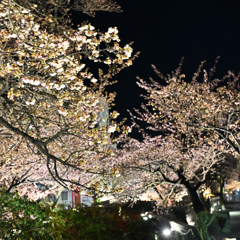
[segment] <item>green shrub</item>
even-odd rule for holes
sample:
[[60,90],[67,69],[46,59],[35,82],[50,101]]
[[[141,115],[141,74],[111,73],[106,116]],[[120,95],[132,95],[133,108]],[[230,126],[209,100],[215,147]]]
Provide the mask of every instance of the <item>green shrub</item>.
[[0,226],[1,224],[0,234],[1,238],[6,239],[53,239],[59,235],[54,232],[48,232],[49,226],[48,222],[50,218],[48,217],[54,217],[50,207],[40,205],[35,203],[28,200],[23,199],[16,194],[12,195],[8,194],[2,194],[0,198],[0,203],[1,207],[0,210]]
[[16,194],[13,195],[3,194],[0,199],[0,223],[1,227],[0,232],[0,238],[6,240],[14,239],[19,240],[41,240],[61,240],[59,239],[68,240],[74,239],[89,240],[137,240],[154,239],[150,230],[153,226],[151,220],[145,221],[140,217],[126,212],[119,215],[119,207],[115,205],[101,208],[97,206],[88,207],[86,206],[80,206],[75,209],[65,209],[65,206],[59,205],[56,209],[52,210],[50,206],[36,203],[23,199]]

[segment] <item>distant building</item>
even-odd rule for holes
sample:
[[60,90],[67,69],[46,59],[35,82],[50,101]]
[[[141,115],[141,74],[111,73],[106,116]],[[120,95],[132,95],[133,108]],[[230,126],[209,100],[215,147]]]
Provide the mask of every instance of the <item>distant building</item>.
[[[60,196],[59,193],[59,192],[55,194],[52,193],[47,195],[44,199],[39,199],[37,202],[41,201],[51,203],[55,205],[56,204],[63,204],[65,205],[73,208],[77,206],[78,205],[83,204],[89,206],[91,206],[93,202],[93,198],[90,196],[85,195],[87,194],[82,193],[78,193],[71,191],[67,189],[65,189],[60,192]],[[40,188],[43,192],[44,191],[46,190],[44,186],[42,184],[38,183],[37,186],[39,190]]]
[[89,206],[91,206],[93,202],[93,198],[89,196],[87,196],[82,193],[77,193],[66,189],[62,191],[58,199],[57,204],[65,204],[65,205],[73,208],[77,206],[78,205],[83,204]]
[[101,97],[99,100],[99,104],[103,109],[103,111],[99,112],[98,115],[99,118],[98,127],[105,126],[106,128],[109,124],[109,110],[108,105],[106,99],[107,98]]

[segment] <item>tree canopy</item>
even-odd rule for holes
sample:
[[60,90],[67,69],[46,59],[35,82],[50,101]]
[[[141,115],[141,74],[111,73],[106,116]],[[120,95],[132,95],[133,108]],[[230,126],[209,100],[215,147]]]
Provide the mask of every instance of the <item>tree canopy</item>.
[[[167,205],[168,199],[176,200],[183,190],[189,194],[195,210],[200,211],[204,209],[197,194],[199,187],[214,178],[221,173],[224,180],[231,178],[230,169],[228,162],[239,154],[239,92],[237,85],[239,77],[230,72],[222,79],[212,79],[215,67],[208,73],[203,68],[203,63],[190,81],[185,81],[185,75],[181,73],[181,63],[177,70],[166,77],[153,66],[154,70],[163,81],[156,81],[152,79],[148,82],[138,78],[137,84],[147,92],[144,98],[141,109],[135,109],[135,113],[130,112],[133,121],[143,135],[143,141],[141,142],[130,138],[119,151],[119,155],[116,155],[119,172],[117,183],[123,186],[125,196],[133,198],[143,196],[148,199],[157,200],[159,205]],[[204,80],[198,80],[202,76]]]
[[[129,44],[121,47],[117,27],[110,27],[106,33],[97,32],[91,24],[84,24],[76,30],[67,25],[65,21],[60,21],[54,14],[42,13],[44,9],[33,1],[25,1],[3,0],[0,5],[0,45],[0,123],[1,155],[0,161],[1,165],[0,181],[5,188],[9,189],[20,184],[19,190],[23,195],[27,191],[36,197],[32,183],[42,182],[44,184],[51,180],[53,188],[57,183],[63,187],[72,188],[102,189],[101,176],[108,173],[109,166],[104,164],[104,158],[112,152],[110,148],[112,142],[110,136],[119,126],[114,121],[118,114],[117,112],[111,112],[107,124],[99,124],[100,114],[107,106],[111,106],[114,99],[115,93],[105,93],[105,87],[113,83],[109,80],[117,73],[124,68],[131,65],[133,60],[132,49]],[[99,68],[99,76],[93,76],[83,61],[89,61],[99,66],[107,66],[109,70],[105,72]]]
[[[152,79],[148,82],[138,77],[137,85],[146,91],[141,109],[135,109],[135,113],[130,112],[133,123],[143,135],[143,142],[126,136],[131,129],[116,121],[118,114],[115,110],[109,114],[103,114],[114,103],[115,93],[106,93],[106,87],[114,83],[111,79],[124,68],[130,66],[135,57],[131,44],[121,46],[117,27],[109,27],[106,33],[99,32],[90,24],[83,24],[74,30],[68,15],[70,9],[78,10],[93,16],[95,11],[119,11],[120,7],[114,2],[105,0],[47,1],[42,4],[40,0],[3,0],[0,5],[0,127],[0,165],[1,169],[0,176],[1,187],[11,191],[14,186],[21,195],[28,194],[32,198],[37,199],[55,190],[60,186],[78,191],[84,189],[93,190],[97,193],[112,193],[113,189],[125,199],[144,196],[149,199],[157,199],[162,206],[170,199],[176,199],[183,189],[188,191],[196,206],[201,206],[196,192],[202,184],[209,180],[213,174],[221,169],[229,169],[225,163],[233,156],[238,156],[240,152],[239,137],[240,132],[239,111],[239,75],[230,72],[221,79],[214,78],[215,66],[208,72],[203,69],[203,62],[191,80],[181,72],[181,65],[171,74],[165,76],[153,66],[154,72],[161,78],[161,83]],[[36,187],[39,182],[49,190],[40,194]],[[111,139],[115,131],[123,133],[119,138]],[[98,69],[98,77],[92,73],[93,68]],[[140,121],[147,125],[146,129],[141,128]],[[123,143],[117,150],[114,144]]]

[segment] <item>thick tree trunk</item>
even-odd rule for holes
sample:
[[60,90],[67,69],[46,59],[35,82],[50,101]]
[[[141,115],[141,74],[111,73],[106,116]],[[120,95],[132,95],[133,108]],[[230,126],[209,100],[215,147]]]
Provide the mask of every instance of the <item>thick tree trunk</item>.
[[183,185],[187,188],[189,196],[192,202],[193,206],[193,208],[196,214],[205,210],[203,205],[197,193],[197,190],[193,187],[192,187],[188,181],[184,181]]

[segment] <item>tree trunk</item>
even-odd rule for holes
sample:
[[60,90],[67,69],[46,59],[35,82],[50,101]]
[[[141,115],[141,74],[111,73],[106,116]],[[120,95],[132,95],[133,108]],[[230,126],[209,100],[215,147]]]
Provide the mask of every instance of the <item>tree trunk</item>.
[[203,205],[197,193],[197,190],[193,187],[192,187],[188,181],[184,181],[183,183],[186,188],[187,188],[189,196],[192,202],[193,206],[193,208],[196,214],[205,210]]

